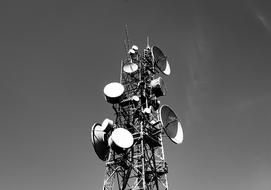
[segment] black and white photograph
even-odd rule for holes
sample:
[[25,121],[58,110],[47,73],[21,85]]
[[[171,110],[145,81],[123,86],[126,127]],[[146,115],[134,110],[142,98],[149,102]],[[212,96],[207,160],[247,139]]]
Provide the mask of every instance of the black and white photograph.
[[0,5],[0,190],[271,190],[271,13],[271,1],[266,0],[78,0],[1,0]]

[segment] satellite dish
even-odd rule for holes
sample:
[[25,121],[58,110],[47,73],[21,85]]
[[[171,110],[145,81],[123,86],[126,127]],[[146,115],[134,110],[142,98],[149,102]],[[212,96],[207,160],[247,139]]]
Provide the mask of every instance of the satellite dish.
[[160,118],[162,125],[162,127],[166,134],[170,139],[173,143],[177,144],[181,144],[183,141],[183,133],[182,126],[176,115],[172,109],[168,106],[166,105],[164,105],[160,107]]
[[166,95],[166,89],[165,84],[162,78],[160,77],[159,77],[155,79],[150,82],[150,85],[152,93],[157,97],[163,96]]
[[132,73],[138,70],[138,65],[132,62],[130,62],[130,63],[123,66],[123,71],[130,74],[131,73]]
[[104,87],[104,92],[105,98],[108,103],[114,104],[118,103],[122,100],[124,92],[124,86],[121,84],[117,82],[113,82],[108,84]]
[[110,137],[109,138],[108,143],[111,148],[118,153],[120,153],[131,147],[133,144],[134,139],[133,138],[132,134],[126,129],[122,128],[116,128],[112,133]]
[[102,125],[98,124],[100,123],[96,123],[92,126],[91,133],[91,138],[94,149],[97,155],[101,160],[106,161],[110,158],[109,157],[110,148],[108,145],[107,139],[106,138],[106,134],[105,132],[106,128]]
[[138,47],[134,45],[133,44],[132,49],[129,50],[128,53],[130,56],[132,60],[138,60]]
[[159,48],[155,46],[154,45],[151,49],[153,60],[155,64],[156,68],[157,66],[159,70],[166,75],[170,75],[171,69],[170,71],[170,66],[167,60],[167,58]]
[[133,44],[132,49],[136,52],[134,53],[138,53],[138,46],[134,45]]

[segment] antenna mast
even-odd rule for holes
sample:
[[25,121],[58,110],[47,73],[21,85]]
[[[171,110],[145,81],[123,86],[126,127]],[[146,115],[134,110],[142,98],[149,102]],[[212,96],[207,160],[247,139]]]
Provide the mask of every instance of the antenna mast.
[[107,102],[111,104],[116,116],[114,121],[109,119],[105,119],[102,124],[96,123],[92,126],[91,133],[91,137],[93,145],[98,157],[105,162],[106,169],[103,187],[103,190],[168,190],[168,184],[167,179],[168,167],[165,158],[162,137],[166,134],[173,143],[180,144],[183,140],[183,133],[181,124],[176,115],[169,106],[165,105],[160,106],[159,97],[166,95],[166,89],[162,77],[155,77],[160,72],[166,75],[170,75],[170,68],[166,57],[158,47],[154,46],[150,49],[149,40],[147,36],[147,47],[143,51],[143,55],[138,51],[138,47],[134,45],[130,49],[127,24],[125,29],[126,37],[125,47],[127,52],[127,59],[121,62],[121,82],[112,82],[105,86],[104,91],[104,95]]
[[127,48],[126,51],[127,49],[127,53],[130,47],[130,44],[128,30],[128,26],[126,23],[125,27],[125,31],[126,43],[126,47]]

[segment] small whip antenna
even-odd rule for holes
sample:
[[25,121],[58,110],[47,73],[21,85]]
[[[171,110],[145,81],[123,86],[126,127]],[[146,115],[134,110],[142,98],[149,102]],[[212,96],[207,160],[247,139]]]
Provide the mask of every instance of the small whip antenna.
[[146,48],[149,49],[150,49],[149,40],[149,36],[147,36],[147,44]]
[[126,23],[125,28],[125,37],[124,44],[125,52],[127,60],[129,60],[129,56],[128,52],[130,48],[129,45],[130,47],[129,43],[128,30],[128,26]]
[[128,26],[126,23],[125,27],[125,31],[126,43],[126,47],[129,51],[130,48],[130,44],[128,32]]

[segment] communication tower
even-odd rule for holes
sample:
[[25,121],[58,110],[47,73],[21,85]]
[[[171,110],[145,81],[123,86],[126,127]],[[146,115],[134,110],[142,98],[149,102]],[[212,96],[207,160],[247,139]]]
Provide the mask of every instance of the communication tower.
[[95,123],[91,129],[91,138],[94,149],[98,157],[105,162],[106,170],[103,186],[103,190],[168,190],[168,184],[167,179],[168,167],[165,160],[163,143],[162,139],[166,134],[173,143],[178,144],[182,143],[183,139],[183,132],[181,124],[173,110],[167,105],[160,105],[159,97],[166,95],[166,89],[165,84],[160,74],[161,73],[167,76],[171,74],[170,66],[166,56],[157,46],[150,47],[148,38],[147,41],[147,46],[141,53],[136,45],[129,47],[128,33],[126,30],[126,48],[127,58],[121,62],[120,81],[107,84],[104,88],[104,93],[105,99],[112,107],[115,113],[115,121],[107,118],[101,123]]

